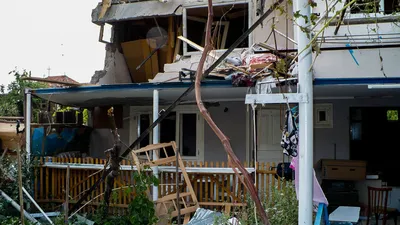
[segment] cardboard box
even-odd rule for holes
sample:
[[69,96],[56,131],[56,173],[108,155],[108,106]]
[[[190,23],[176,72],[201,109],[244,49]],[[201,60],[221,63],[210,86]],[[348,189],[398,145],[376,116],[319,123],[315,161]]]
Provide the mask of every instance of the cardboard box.
[[346,160],[339,160],[325,159],[321,159],[317,164],[317,168],[321,169],[321,179],[338,180],[354,180],[352,181],[361,180],[366,180],[366,161]]
[[148,82],[149,79],[153,79],[155,75],[159,72],[158,57],[157,51],[151,58],[147,60],[145,64],[141,66],[140,70],[136,70],[137,66],[139,65],[147,58],[157,45],[155,40],[151,39],[141,39],[133,41],[121,43],[122,48],[124,56],[130,72],[132,79],[135,83]]

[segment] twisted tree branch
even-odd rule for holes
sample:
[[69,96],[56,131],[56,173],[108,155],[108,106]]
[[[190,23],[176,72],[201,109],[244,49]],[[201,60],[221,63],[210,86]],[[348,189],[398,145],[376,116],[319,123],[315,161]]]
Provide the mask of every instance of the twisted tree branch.
[[211,117],[208,111],[204,105],[202,101],[201,94],[201,84],[203,69],[208,53],[212,49],[211,42],[211,29],[213,21],[213,15],[212,0],[208,0],[208,16],[206,28],[206,33],[205,46],[196,72],[195,91],[196,100],[199,110],[204,118],[215,133],[221,141],[229,157],[229,163],[235,172],[235,174],[240,178],[240,174],[237,169],[243,174],[243,178],[241,181],[250,193],[251,197],[255,203],[260,217],[261,217],[263,224],[268,225],[270,224],[266,213],[264,209],[258,196],[257,191],[248,172],[241,163],[233,151],[227,136],[220,130]]

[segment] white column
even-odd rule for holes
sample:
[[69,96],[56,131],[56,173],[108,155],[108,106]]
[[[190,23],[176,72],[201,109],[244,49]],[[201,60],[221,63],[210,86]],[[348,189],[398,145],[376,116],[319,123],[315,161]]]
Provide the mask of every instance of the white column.
[[26,156],[29,163],[31,151],[31,122],[32,118],[31,117],[32,113],[32,109],[31,98],[32,98],[31,93],[29,89],[25,89],[25,98],[26,102],[25,107],[25,128],[26,150],[27,154]]
[[[299,103],[299,127],[300,125],[299,136],[300,151],[299,158],[299,225],[312,225],[313,223],[312,219],[313,205],[312,199],[313,195],[313,93],[312,72],[310,68],[312,64],[312,58],[311,47],[303,51],[309,43],[310,41],[310,36],[306,33],[302,32],[299,26],[304,27],[309,27],[311,24],[304,22],[306,21],[301,16],[297,20],[297,32],[298,52],[302,52],[298,59],[299,65],[298,64],[299,72],[299,83],[300,93],[308,94],[308,102],[304,103]],[[309,5],[308,0],[297,0],[296,9],[300,11],[299,13],[310,18],[311,8]]]
[[[158,90],[154,90],[153,93],[153,122],[154,122],[158,119],[159,111],[159,92]],[[158,125],[154,127],[153,132],[153,144],[158,144],[159,142],[159,125]],[[153,186],[153,201],[154,201],[158,199],[158,186]],[[153,173],[158,179],[159,177],[158,166],[154,166],[156,167],[152,167]],[[153,153],[153,160],[154,160],[158,159],[157,155]]]

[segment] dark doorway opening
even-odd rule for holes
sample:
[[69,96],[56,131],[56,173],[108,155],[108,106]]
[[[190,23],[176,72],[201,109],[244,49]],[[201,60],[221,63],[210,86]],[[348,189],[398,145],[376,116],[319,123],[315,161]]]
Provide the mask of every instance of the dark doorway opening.
[[400,124],[399,117],[400,107],[355,107],[350,109],[350,159],[355,160],[363,160],[367,161],[367,173],[372,174],[379,174],[382,180],[386,181],[389,186],[400,186],[400,182],[398,170],[399,154],[400,150],[397,144],[397,141],[400,137]]

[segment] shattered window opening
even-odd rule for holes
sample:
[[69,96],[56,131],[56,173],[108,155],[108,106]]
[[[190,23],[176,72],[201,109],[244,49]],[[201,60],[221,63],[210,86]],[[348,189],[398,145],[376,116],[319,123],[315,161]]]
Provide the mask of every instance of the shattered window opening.
[[[244,31],[248,29],[248,3],[242,3],[240,4],[231,4],[214,7],[214,17],[212,30],[214,38],[212,41],[214,49],[228,49]],[[204,45],[205,30],[207,18],[207,7],[201,7],[197,8],[186,8],[186,15],[187,33],[186,38],[203,47]],[[247,37],[237,48],[245,48],[249,47],[249,40]],[[198,51],[187,44],[187,52],[196,52]],[[216,31],[214,36],[214,31]]]

